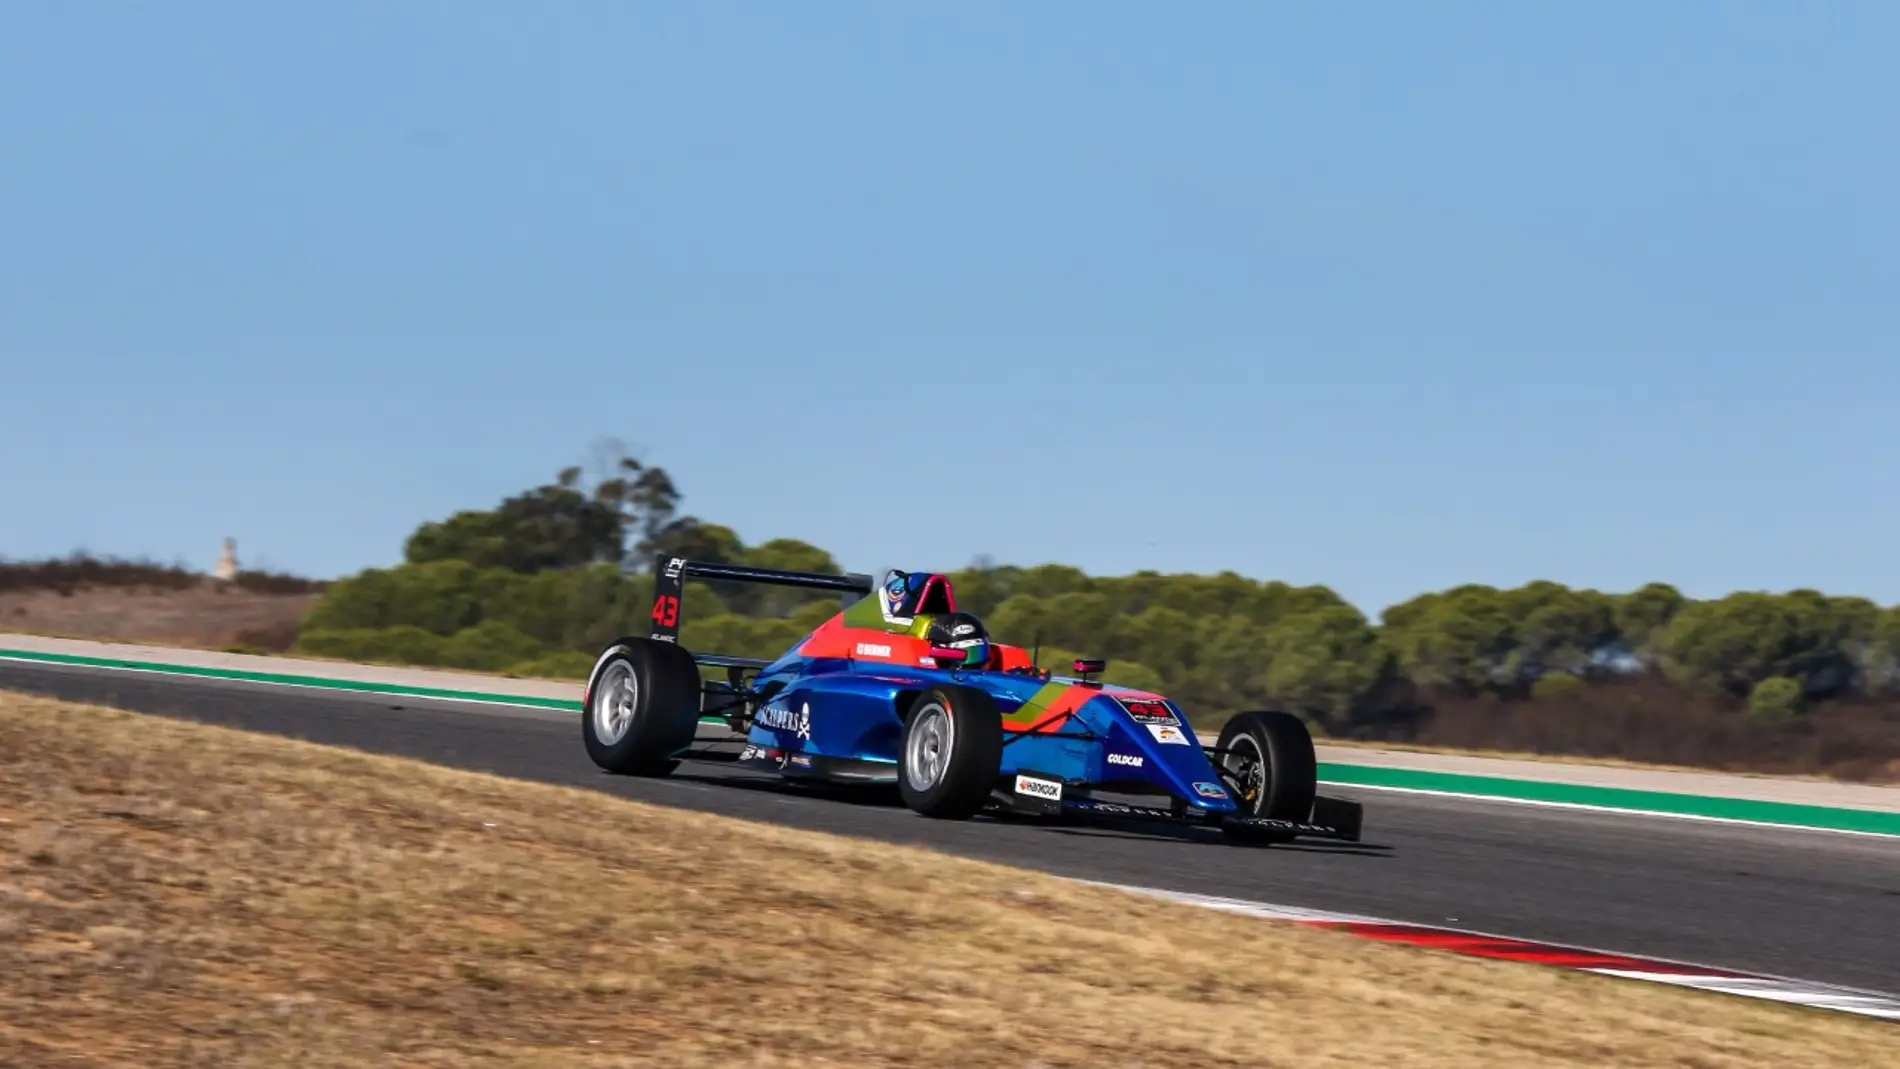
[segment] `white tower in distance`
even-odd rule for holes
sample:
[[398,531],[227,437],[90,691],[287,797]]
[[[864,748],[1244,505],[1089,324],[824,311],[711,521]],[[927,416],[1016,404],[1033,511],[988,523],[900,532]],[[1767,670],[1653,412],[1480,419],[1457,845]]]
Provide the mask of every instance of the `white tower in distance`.
[[221,552],[212,573],[214,579],[227,582],[236,579],[239,569],[234,538],[227,537],[223,539]]

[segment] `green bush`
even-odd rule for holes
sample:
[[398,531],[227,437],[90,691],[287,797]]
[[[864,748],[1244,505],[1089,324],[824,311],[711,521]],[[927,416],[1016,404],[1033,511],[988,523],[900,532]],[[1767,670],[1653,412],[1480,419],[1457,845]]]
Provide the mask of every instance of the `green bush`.
[[1552,673],[1538,678],[1531,688],[1532,698],[1547,699],[1571,696],[1581,693],[1585,688],[1584,682],[1576,676],[1566,673]]
[[443,661],[447,666],[477,671],[500,671],[511,665],[540,657],[548,651],[533,639],[512,626],[496,620],[487,620],[475,626],[459,631],[444,644]]
[[1785,723],[1798,717],[1803,710],[1804,698],[1802,685],[1795,679],[1784,676],[1774,676],[1757,683],[1749,693],[1747,707],[1750,718],[1766,723]]
[[[1166,693],[1164,682],[1159,674],[1152,669],[1137,662],[1102,657],[1107,662],[1104,672],[1092,677],[1102,682],[1143,690]],[[1085,656],[1097,656],[1090,654],[1082,654],[1068,649],[1045,647],[1039,651],[1038,661],[1040,667],[1056,676],[1074,677],[1073,662]]]
[[349,628],[330,630],[311,630],[302,632],[292,651],[319,656],[369,663],[389,663],[428,666],[445,665],[446,639],[412,625],[399,625],[385,628]]
[[565,680],[585,680],[591,671],[595,658],[586,654],[570,651],[565,651],[546,655],[512,665],[505,670],[506,675],[519,678],[539,678]]
[[[1635,675],[1730,716],[1744,698],[1752,720],[1777,723],[1802,715],[1809,702],[1848,696],[1900,698],[1900,609],[1814,591],[1745,592],[1700,602],[1661,582],[1616,595],[1539,579],[1511,589],[1470,583],[1414,597],[1370,619],[1327,587],[1254,580],[1232,573],[1092,576],[1070,565],[1001,566],[979,563],[950,573],[962,609],[982,616],[996,640],[1042,650],[1042,665],[1062,671],[1077,654],[1106,659],[1105,681],[1165,692],[1201,718],[1261,707],[1294,711],[1331,734],[1402,733],[1438,722],[1434,709],[1467,701],[1489,707],[1585,694],[1616,702],[1597,680]],[[664,471],[620,457],[595,486],[586,486],[576,467],[489,510],[464,511],[414,533],[404,563],[331,582],[307,618],[294,648],[327,656],[577,677],[614,637],[649,633],[656,554],[803,571],[836,572],[839,564],[822,548],[787,537],[747,546],[733,530],[677,513],[678,491]],[[686,584],[680,641],[695,652],[774,658],[839,609],[836,595],[797,589],[697,581]]]

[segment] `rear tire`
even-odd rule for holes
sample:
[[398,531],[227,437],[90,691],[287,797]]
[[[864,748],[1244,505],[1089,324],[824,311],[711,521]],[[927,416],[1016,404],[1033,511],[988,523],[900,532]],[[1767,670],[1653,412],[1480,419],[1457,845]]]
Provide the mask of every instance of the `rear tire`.
[[[1230,718],[1219,733],[1217,749],[1236,753],[1222,753],[1215,763],[1240,809],[1239,816],[1305,822],[1310,818],[1317,792],[1317,761],[1311,735],[1302,721],[1290,714],[1277,711],[1247,711]],[[1222,829],[1231,841],[1256,844],[1291,841],[1294,835],[1229,824]]]
[[674,755],[690,747],[696,734],[700,707],[700,679],[697,666],[689,652],[672,643],[645,638],[622,638],[606,648],[594,666],[585,689],[582,717],[583,736],[588,755],[599,767],[615,774],[643,776],[667,776],[679,763]]
[[900,793],[907,807],[923,816],[940,819],[966,820],[980,812],[994,789],[1000,767],[1002,732],[1000,713],[988,693],[964,686],[944,685],[926,690],[910,705],[900,743],[898,778]]

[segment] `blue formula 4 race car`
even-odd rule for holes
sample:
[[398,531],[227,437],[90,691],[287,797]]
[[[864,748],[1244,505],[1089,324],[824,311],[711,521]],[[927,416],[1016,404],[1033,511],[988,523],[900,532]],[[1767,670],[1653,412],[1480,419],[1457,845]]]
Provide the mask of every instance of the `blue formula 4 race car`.
[[[596,764],[614,774],[668,776],[683,759],[724,759],[802,782],[896,786],[905,806],[927,817],[962,821],[989,809],[1020,814],[1128,818],[1216,826],[1234,843],[1263,844],[1308,837],[1359,842],[1362,808],[1354,802],[1317,796],[1315,747],[1302,721],[1284,712],[1246,711],[1229,718],[1213,746],[1203,746],[1177,704],[1162,695],[1094,681],[1104,662],[1077,659],[1073,677],[1058,677],[1037,667],[1028,650],[992,641],[978,618],[959,610],[945,574],[891,571],[879,587],[867,576],[786,572],[661,556],[657,561],[651,634],[617,639],[601,652],[586,684],[582,722],[586,750]],[[687,578],[832,590],[854,600],[774,661],[692,653],[679,644],[680,611]],[[705,721],[725,722],[736,750],[700,744]],[[701,668],[724,669],[725,679],[705,680]]]

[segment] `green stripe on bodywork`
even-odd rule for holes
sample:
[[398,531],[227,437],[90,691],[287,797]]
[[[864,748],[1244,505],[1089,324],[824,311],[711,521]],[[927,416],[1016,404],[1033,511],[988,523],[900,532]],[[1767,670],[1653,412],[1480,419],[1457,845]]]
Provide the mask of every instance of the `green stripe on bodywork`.
[[909,634],[915,637],[922,637],[925,630],[936,614],[922,614],[909,618],[910,623],[901,623],[886,619],[883,615],[881,605],[881,590],[847,607],[842,614],[842,622],[846,627],[881,631],[890,634]]
[[[1900,813],[1539,781],[1327,762],[1319,763],[1319,780],[1331,785],[1379,787],[1481,796],[1499,799],[1589,806],[1640,813],[1644,812],[1900,836]],[[0,659],[83,667],[142,671],[187,677],[527,707],[577,712],[580,704],[575,700],[339,679],[305,675],[179,665],[150,661],[0,649]],[[1028,725],[1071,684],[1049,681],[1021,707],[1004,717],[1011,725]]]
[[1326,762],[1318,765],[1319,780],[1330,784],[1396,788],[1646,812],[1900,836],[1900,813],[1632,789],[1594,786]]
[[1005,724],[1019,728],[1031,726],[1046,713],[1046,708],[1073,685],[1051,681],[1045,683],[1020,706],[1013,710],[1002,714],[1002,719]]

